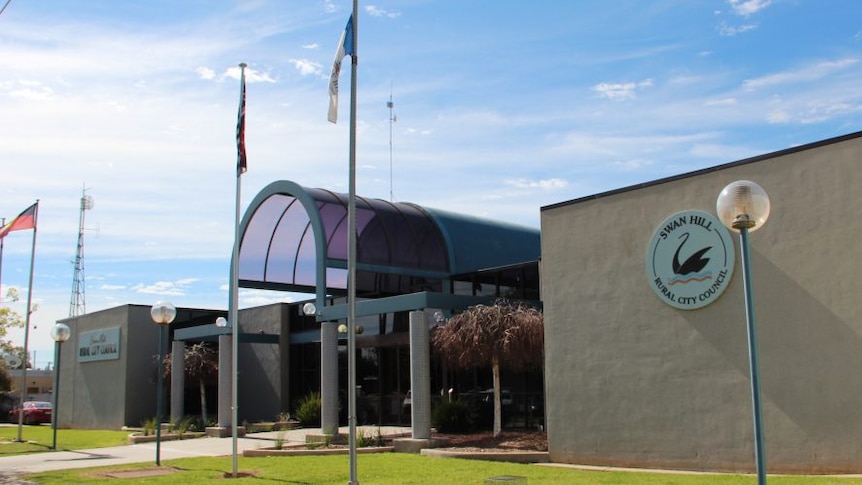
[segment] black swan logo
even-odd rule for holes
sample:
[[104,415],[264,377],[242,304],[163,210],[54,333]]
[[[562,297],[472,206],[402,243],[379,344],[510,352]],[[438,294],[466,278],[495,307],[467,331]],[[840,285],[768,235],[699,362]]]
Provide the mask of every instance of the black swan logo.
[[683,233],[680,237],[682,240],[675,253],[672,263],[673,272],[678,275],[687,275],[700,272],[709,262],[711,258],[703,258],[704,254],[710,250],[712,246],[707,247],[699,250],[690,256],[681,264],[679,258],[680,251],[682,247],[687,241],[689,237],[689,233]]

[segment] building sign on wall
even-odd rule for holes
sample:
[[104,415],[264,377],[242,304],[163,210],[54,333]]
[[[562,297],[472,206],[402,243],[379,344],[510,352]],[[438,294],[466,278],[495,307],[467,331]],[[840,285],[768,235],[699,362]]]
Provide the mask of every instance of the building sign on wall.
[[731,282],[735,261],[735,249],[729,232],[716,217],[706,212],[695,210],[689,210],[672,214],[657,227],[650,241],[646,259],[646,270],[650,285],[661,300],[677,309],[690,310],[701,308],[715,301]]
[[80,333],[78,340],[78,348],[77,353],[79,362],[87,362],[119,359],[120,355],[120,327]]

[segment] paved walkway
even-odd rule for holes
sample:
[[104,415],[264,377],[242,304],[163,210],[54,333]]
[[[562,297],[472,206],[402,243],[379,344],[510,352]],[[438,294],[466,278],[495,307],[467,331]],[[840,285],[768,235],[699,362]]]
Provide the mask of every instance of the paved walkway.
[[[13,476],[26,473],[150,462],[155,463],[156,443],[147,443],[95,449],[36,453],[0,457],[0,485],[25,482],[9,481]],[[191,457],[218,456],[231,456],[233,452],[233,439],[205,437],[185,440],[162,441],[160,445],[160,460],[166,460]],[[285,443],[304,442],[307,434],[320,434],[320,429],[297,429],[281,432],[268,432],[251,434],[243,438],[237,438],[237,452],[240,456],[244,450],[271,446],[276,439],[281,438]],[[408,427],[381,426],[378,431],[384,436],[409,435],[412,430]],[[362,432],[367,436],[377,436],[378,426],[359,426],[356,433]],[[346,426],[339,429],[340,434],[348,435],[349,430]],[[57,445],[62,448],[62,442]]]

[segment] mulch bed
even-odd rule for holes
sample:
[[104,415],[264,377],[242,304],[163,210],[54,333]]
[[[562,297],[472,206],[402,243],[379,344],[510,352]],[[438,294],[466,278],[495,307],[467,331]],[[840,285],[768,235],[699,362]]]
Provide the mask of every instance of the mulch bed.
[[539,451],[546,452],[548,449],[546,433],[537,431],[505,431],[494,437],[492,431],[467,434],[448,434],[434,433],[431,437],[448,440],[449,445],[443,449],[454,448],[466,451],[486,451],[486,450],[519,452],[524,451]]

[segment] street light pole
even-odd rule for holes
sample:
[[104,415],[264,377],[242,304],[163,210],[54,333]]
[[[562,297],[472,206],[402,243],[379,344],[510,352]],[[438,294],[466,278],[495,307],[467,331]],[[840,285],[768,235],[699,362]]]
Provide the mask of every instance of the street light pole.
[[58,414],[59,410],[58,406],[59,398],[60,366],[61,345],[70,338],[70,327],[62,323],[56,323],[50,332],[50,336],[55,342],[54,369],[54,382],[52,392],[53,399],[52,408],[52,430],[53,436],[51,449],[57,450],[57,436]]
[[158,301],[151,309],[151,316],[154,322],[159,325],[159,348],[157,372],[157,405],[156,428],[156,455],[155,462],[157,466],[160,466],[160,448],[163,406],[163,374],[164,346],[167,339],[167,332],[168,326],[172,323],[176,316],[176,309],[172,303],[165,301]]
[[753,297],[753,291],[751,285],[750,251],[749,246],[749,227],[740,227],[740,242],[742,262],[747,328],[750,367],[754,441],[756,466],[758,477],[758,484],[766,484],[766,452],[764,446],[759,369],[758,358],[758,350]]
[[766,485],[766,453],[763,433],[757,339],[750,260],[749,233],[759,229],[768,219],[770,208],[769,199],[764,189],[754,182],[744,180],[731,183],[723,189],[718,198],[716,207],[719,218],[726,227],[740,234],[740,248],[742,263],[749,356],[753,422],[754,445],[756,468],[759,485]]

